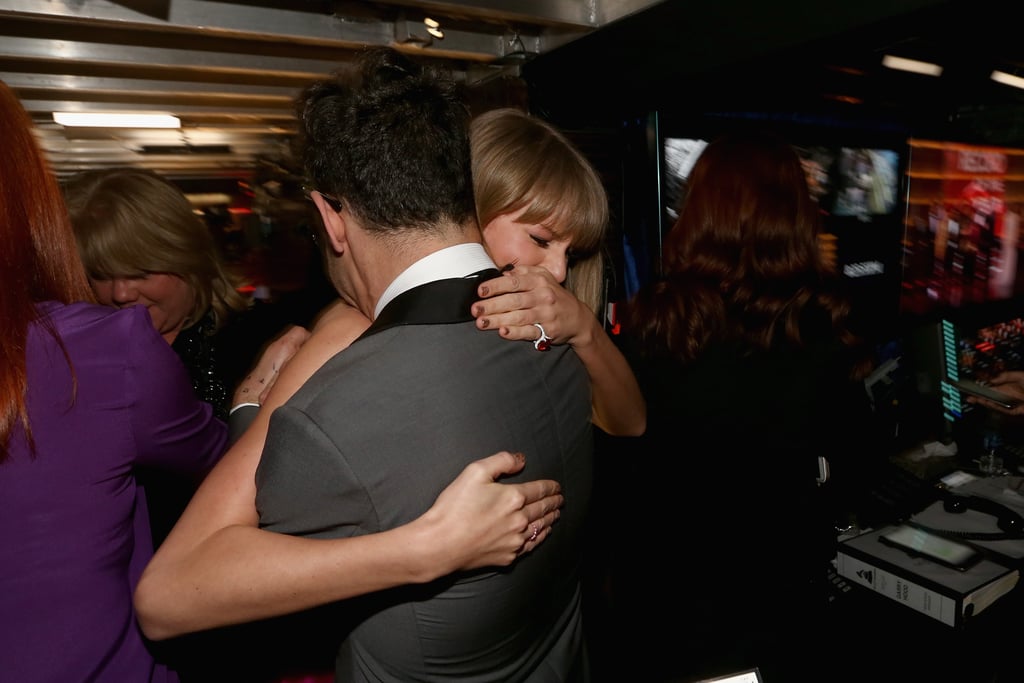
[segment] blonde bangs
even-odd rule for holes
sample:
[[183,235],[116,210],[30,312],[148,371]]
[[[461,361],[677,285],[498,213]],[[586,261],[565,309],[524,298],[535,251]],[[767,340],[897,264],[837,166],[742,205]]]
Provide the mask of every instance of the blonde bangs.
[[598,250],[603,244],[608,221],[607,197],[597,177],[587,173],[576,162],[568,163],[565,158],[557,159],[556,168],[541,178],[537,178],[524,199],[523,205],[527,207],[521,218],[524,222],[543,224],[559,237],[569,239],[574,251],[586,254]]
[[78,245],[82,261],[90,278],[99,279],[112,279],[120,277],[139,277],[150,271],[151,252],[135,235],[136,231],[130,229],[131,222],[110,217],[97,219],[97,212],[93,212],[87,217],[80,217],[75,223]]

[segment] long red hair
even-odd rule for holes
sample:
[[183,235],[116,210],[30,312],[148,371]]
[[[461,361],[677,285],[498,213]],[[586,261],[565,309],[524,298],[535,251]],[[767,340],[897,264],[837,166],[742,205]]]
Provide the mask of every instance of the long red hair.
[[[851,310],[837,272],[823,260],[818,242],[819,212],[809,192],[799,156],[785,140],[768,132],[750,131],[728,133],[711,142],[698,158],[692,170],[678,218],[664,241],[664,278],[637,293],[625,309],[624,323],[640,341],[638,352],[672,357],[684,362],[692,361],[713,344],[736,344],[751,353],[784,345],[801,349],[813,338],[832,335],[859,354],[864,348],[861,340],[851,329]],[[856,365],[854,373],[864,373],[867,360]]]
[[[14,92],[0,80],[0,129],[5,133],[0,149],[0,301],[0,316],[5,328],[0,337],[0,463],[7,458],[10,435],[18,421],[23,425],[30,444],[34,444],[29,424],[26,403],[27,376],[26,348],[29,325],[39,317],[35,303],[51,300],[66,303],[95,300],[80,260],[60,188],[35,138],[32,121]],[[55,330],[44,320],[51,333],[60,340]]]

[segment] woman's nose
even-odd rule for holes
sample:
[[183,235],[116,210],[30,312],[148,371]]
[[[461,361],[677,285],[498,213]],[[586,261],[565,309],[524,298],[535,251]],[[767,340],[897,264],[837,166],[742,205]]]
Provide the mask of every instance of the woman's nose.
[[131,303],[137,301],[138,297],[138,291],[134,284],[130,279],[122,278],[117,278],[112,281],[112,298],[114,303],[119,304]]
[[544,260],[543,267],[548,270],[559,284],[563,284],[567,276],[568,260],[568,255],[565,253],[552,253]]

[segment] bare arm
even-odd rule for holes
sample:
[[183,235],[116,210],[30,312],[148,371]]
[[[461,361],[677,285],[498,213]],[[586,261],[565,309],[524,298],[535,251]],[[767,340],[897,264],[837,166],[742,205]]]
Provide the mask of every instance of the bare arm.
[[[282,349],[278,356],[288,355],[279,364],[277,372],[263,388],[258,401],[262,408],[267,408],[267,415],[286,401],[330,358],[349,346],[369,326],[370,321],[357,310],[338,298],[320,312],[310,334],[301,342],[301,348],[287,355],[287,349]],[[243,384],[235,394],[235,403],[245,400],[241,393],[245,389]],[[265,437],[266,426],[261,430]],[[283,369],[286,361],[287,369]],[[280,382],[281,386],[274,388]]]
[[284,614],[400,584],[427,581],[455,570],[512,563],[520,552],[529,552],[546,537],[563,501],[556,481],[544,480],[512,485],[495,484],[497,477],[523,469],[523,456],[500,453],[473,463],[441,494],[432,508],[410,524],[382,533],[353,538],[326,540],[306,539],[260,530],[255,505],[255,473],[262,451],[271,411],[284,402],[322,363],[361,334],[368,322],[351,308],[319,323],[311,336],[282,371],[252,425],[205,479],[183,514],[146,569],[135,593],[135,605],[143,631],[151,638],[162,639],[194,631]]
[[157,640],[199,630],[275,616],[399,585],[425,582],[460,569],[510,565],[520,554],[531,551],[547,537],[563,502],[558,483],[548,479],[509,485],[495,483],[499,476],[519,472],[526,463],[523,455],[501,452],[471,463],[443,492],[431,508],[414,522],[385,532],[350,538],[326,540],[307,539],[264,531],[246,523],[222,527],[186,554],[165,553],[149,565],[135,593],[135,605],[144,633]]
[[553,343],[570,343],[587,369],[591,381],[594,424],[610,434],[618,436],[639,436],[646,430],[646,405],[632,369],[592,312],[570,292],[556,282],[545,268],[517,266],[513,270],[480,285],[479,294],[485,299],[474,305],[473,311],[479,329],[497,329],[502,337],[512,340],[535,340],[540,333],[534,323],[540,323]]

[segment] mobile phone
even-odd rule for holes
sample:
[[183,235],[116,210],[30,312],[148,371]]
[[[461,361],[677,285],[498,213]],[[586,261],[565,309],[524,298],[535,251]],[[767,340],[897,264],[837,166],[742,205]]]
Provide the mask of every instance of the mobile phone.
[[1019,404],[1020,400],[1010,396],[993,388],[971,380],[963,379],[950,382],[955,386],[966,393],[992,401],[1005,408],[1013,408]]
[[913,555],[927,558],[945,566],[961,571],[965,570],[981,559],[981,553],[971,546],[937,535],[916,527],[904,524],[896,527],[880,536],[879,540],[887,545],[905,550]]

